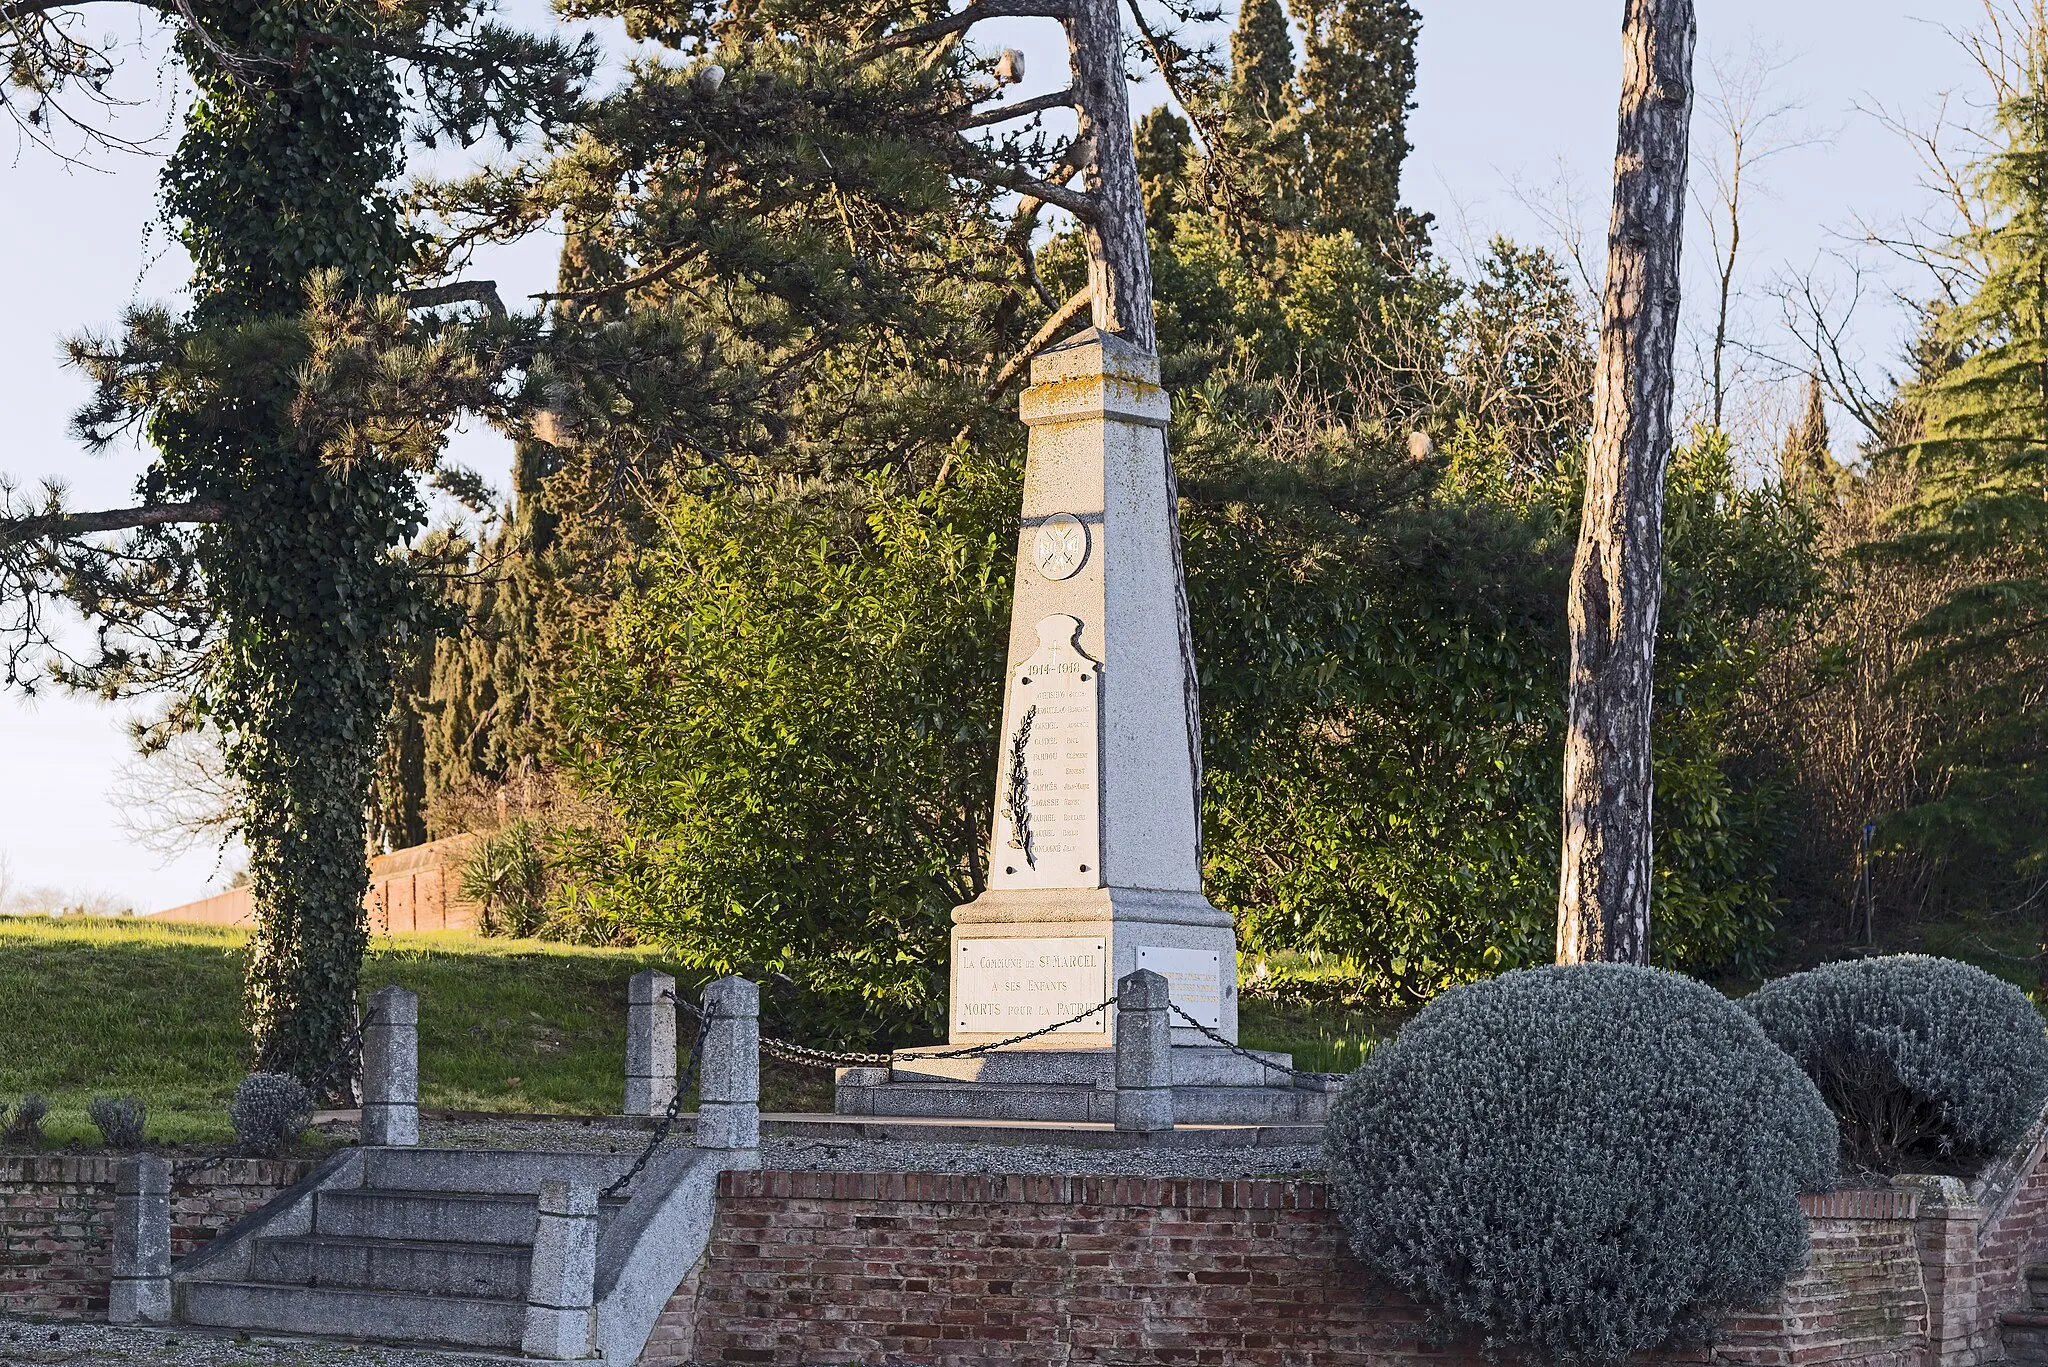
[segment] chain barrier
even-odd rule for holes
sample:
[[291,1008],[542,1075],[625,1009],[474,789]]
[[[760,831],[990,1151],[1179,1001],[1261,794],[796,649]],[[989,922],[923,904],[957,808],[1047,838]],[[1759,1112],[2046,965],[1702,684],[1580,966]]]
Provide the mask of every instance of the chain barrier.
[[[812,1067],[861,1066],[885,1066],[893,1063],[898,1055],[890,1054],[819,1050],[763,1036],[761,1043],[762,1051],[786,1062]],[[1117,1001],[1113,996],[1096,1006],[1069,1018],[1028,1033],[984,1044],[943,1051],[901,1051],[901,1057],[912,1060],[946,1060],[978,1057],[1050,1034],[1099,1014]]]
[[1323,1081],[1341,1078],[1346,1074],[1305,1070],[1279,1064],[1226,1038],[1198,1021],[1177,1005],[1169,1001],[1169,1008],[1189,1026],[1216,1044],[1271,1071],[1283,1073],[1296,1080],[1307,1079]]
[[719,1018],[677,998],[671,993],[664,993],[671,1000],[688,1007],[700,1024],[683,1070],[677,1078],[673,1094],[664,1116],[657,1125],[647,1145],[627,1172],[601,1191],[600,1196],[607,1199],[615,1197],[643,1171],[674,1130],[685,1098],[694,1085],[711,1025]]

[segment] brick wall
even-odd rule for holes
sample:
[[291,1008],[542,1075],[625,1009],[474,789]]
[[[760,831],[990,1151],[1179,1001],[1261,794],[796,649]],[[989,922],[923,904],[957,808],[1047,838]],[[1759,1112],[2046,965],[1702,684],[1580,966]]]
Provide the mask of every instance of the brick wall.
[[[0,1155],[0,1310],[74,1317],[105,1314],[110,1272],[112,1214],[117,1158],[61,1155]],[[206,1244],[224,1227],[259,1207],[305,1176],[313,1164],[307,1160],[237,1159],[173,1185],[172,1198],[173,1254],[180,1257]]]
[[[1419,1307],[1350,1258],[1321,1183],[1084,1177],[730,1172],[721,1181],[717,1219],[705,1260],[673,1297],[641,1361],[644,1367],[690,1363],[934,1363],[1023,1367],[1092,1363],[1320,1367],[1478,1367],[1485,1359],[1473,1348],[1425,1344]],[[1865,1192],[1812,1199],[1813,1257],[1776,1308],[1733,1321],[1721,1357],[1753,1367],[1854,1363],[1858,1367],[1919,1367],[1928,1326],[1913,1225],[1917,1192]]]

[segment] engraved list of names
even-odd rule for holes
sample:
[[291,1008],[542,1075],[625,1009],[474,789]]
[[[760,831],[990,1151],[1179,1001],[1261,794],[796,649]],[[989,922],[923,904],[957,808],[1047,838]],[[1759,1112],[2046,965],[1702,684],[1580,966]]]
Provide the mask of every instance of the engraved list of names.
[[1078,650],[1079,619],[1056,614],[1038,624],[1039,648],[1010,674],[1005,708],[1006,730],[998,775],[998,808],[993,837],[990,884],[993,888],[1100,887],[1098,722],[1099,664]]

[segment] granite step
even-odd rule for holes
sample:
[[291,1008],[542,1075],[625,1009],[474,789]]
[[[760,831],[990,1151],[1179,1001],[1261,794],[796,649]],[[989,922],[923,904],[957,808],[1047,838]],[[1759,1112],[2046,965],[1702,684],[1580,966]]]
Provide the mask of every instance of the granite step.
[[2043,1366],[2048,1364],[2048,1311],[2036,1309],[2007,1312],[2000,1317],[2000,1335],[2005,1357],[2013,1362]]
[[[1115,1122],[1115,1089],[1078,1086],[1011,1085],[977,1082],[862,1082],[842,1079],[835,1090],[835,1108],[839,1114],[884,1117],[1034,1121],[1071,1124]],[[1175,1122],[1183,1124],[1314,1124],[1324,1120],[1332,1094],[1291,1088],[1175,1086]]]
[[615,1154],[573,1153],[514,1150],[462,1150],[421,1147],[372,1149],[365,1152],[365,1187],[411,1191],[518,1196],[532,1202],[543,1180],[586,1181],[602,1190],[630,1169],[644,1142],[644,1135],[628,1135],[630,1152]]
[[[531,1195],[365,1187],[322,1192],[316,1197],[313,1234],[396,1240],[500,1245],[532,1243],[538,1219],[537,1196]],[[624,1205],[624,1200],[600,1200],[598,1212],[599,1235]]]
[[194,1282],[178,1285],[179,1318],[186,1323],[212,1327],[305,1335],[323,1335],[480,1349],[516,1349],[522,1340],[526,1306],[519,1300],[420,1294],[395,1291],[296,1286],[249,1282]]
[[524,1301],[532,1252],[530,1245],[382,1239],[315,1235],[257,1239],[252,1246],[249,1278],[256,1282]]

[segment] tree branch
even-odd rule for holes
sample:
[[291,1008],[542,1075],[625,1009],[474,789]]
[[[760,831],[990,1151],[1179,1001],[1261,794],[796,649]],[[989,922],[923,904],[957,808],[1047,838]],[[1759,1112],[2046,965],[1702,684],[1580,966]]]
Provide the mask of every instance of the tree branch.
[[[10,0],[0,6],[0,26],[12,25],[20,20],[87,3],[110,3],[114,0]],[[124,3],[132,3],[160,13],[167,7],[156,0],[120,0]]]
[[984,392],[990,398],[1001,392],[1057,334],[1091,305],[1093,293],[1092,287],[1084,286],[1051,315],[1024,347],[1005,364]]
[[1071,105],[1075,97],[1074,89],[1070,88],[1019,102],[1013,105],[1000,106],[971,115],[955,126],[962,130],[998,123],[1042,111]]
[[945,37],[960,32],[985,19],[1008,17],[1032,17],[1065,19],[1071,8],[1061,0],[975,0],[962,11],[944,18],[899,31],[856,53],[852,59],[855,64],[864,63],[892,51]]
[[1037,179],[1021,169],[989,164],[985,151],[963,137],[957,139],[957,149],[968,155],[957,168],[990,184],[1018,192],[1064,209],[1084,222],[1094,222],[1098,215],[1097,203],[1090,195]]
[[231,505],[221,500],[199,500],[96,512],[44,514],[0,523],[0,538],[19,541],[52,538],[60,539],[111,531],[138,529],[180,524],[215,524],[227,521]]
[[482,304],[494,315],[500,318],[508,317],[506,308],[499,295],[494,281],[472,281],[403,291],[400,297],[407,308],[431,307],[454,302],[473,302]]

